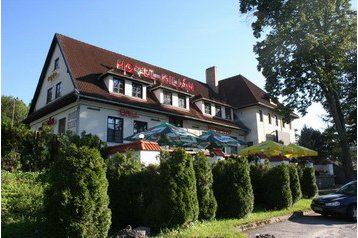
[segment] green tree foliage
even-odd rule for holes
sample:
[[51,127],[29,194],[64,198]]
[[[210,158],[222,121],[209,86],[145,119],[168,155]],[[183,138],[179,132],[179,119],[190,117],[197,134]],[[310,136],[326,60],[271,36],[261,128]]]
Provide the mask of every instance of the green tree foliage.
[[108,207],[109,203],[109,199],[107,194],[108,184],[106,177],[106,166],[97,149],[90,149],[84,146],[82,148],[72,144],[71,145],[62,147],[51,169],[49,183],[49,187],[46,191],[45,201],[46,215],[46,237],[106,237],[110,226],[110,221],[111,213]]
[[[240,12],[245,13],[251,12],[256,18],[252,25],[254,36],[258,38],[264,33],[262,40],[255,45],[254,50],[258,57],[258,68],[267,79],[265,87],[273,98],[283,97],[285,108],[296,109],[304,115],[308,107],[314,102],[321,102],[331,117],[338,135],[341,149],[341,157],[347,180],[353,179],[353,171],[349,148],[350,143],[347,133],[347,123],[351,123],[356,127],[356,109],[349,111],[347,107],[357,105],[356,92],[356,38],[357,34],[356,25],[356,11],[351,11],[350,0],[275,0],[271,1],[261,0],[254,1],[250,0],[240,0]],[[286,113],[286,120],[289,120],[289,113]]]
[[1,121],[2,125],[5,124],[12,125],[16,126],[22,123],[22,122],[27,116],[29,109],[29,107],[21,100],[12,96],[6,96],[2,95],[1,98]]
[[190,155],[186,153],[184,149],[178,148],[173,151],[170,155],[166,155],[161,162],[160,167],[161,193],[159,214],[160,214],[161,227],[171,227],[188,223],[189,222],[197,220],[199,212],[199,208],[197,196],[196,181],[192,159]]
[[250,177],[254,195],[254,201],[255,205],[259,204],[263,204],[265,200],[265,192],[267,187],[265,186],[264,179],[264,174],[268,172],[270,168],[268,164],[260,164],[256,163],[250,166]]
[[269,209],[280,209],[287,208],[292,206],[292,196],[290,186],[290,177],[288,167],[285,165],[279,165],[271,168],[264,176],[264,183],[266,188],[264,198],[265,202],[265,206]]
[[143,220],[144,207],[143,204],[142,180],[141,171],[143,166],[140,162],[139,159],[134,157],[133,153],[129,153],[126,155],[117,153],[106,160],[107,168],[107,176],[109,184],[108,193],[110,200],[110,208],[112,212],[112,228],[114,227],[119,228],[124,227],[129,224],[133,226],[140,225]]
[[301,184],[301,188],[303,197],[307,198],[311,198],[315,196],[317,194],[318,190],[316,182],[315,172],[313,168],[305,167],[303,170]]
[[199,219],[206,220],[215,218],[217,207],[217,203],[214,194],[212,186],[213,182],[213,177],[211,167],[208,161],[208,158],[204,155],[205,154],[201,152],[196,155],[194,162],[194,167],[196,180],[197,194],[199,206]]
[[213,183],[214,193],[218,204],[217,217],[224,218],[243,218],[253,210],[254,197],[250,177],[250,172],[248,163],[246,158],[233,157],[228,160],[217,162],[213,169],[213,175],[214,181]]
[[42,233],[42,229],[44,226],[44,216],[43,205],[44,191],[47,185],[46,177],[43,173],[35,172],[21,172],[21,171],[12,173],[10,172],[2,171],[1,174],[1,219],[1,233],[2,237],[39,237]]
[[300,183],[300,180],[296,165],[292,165],[292,164],[288,166],[290,179],[290,186],[292,197],[292,202],[295,203],[302,198],[302,194]]

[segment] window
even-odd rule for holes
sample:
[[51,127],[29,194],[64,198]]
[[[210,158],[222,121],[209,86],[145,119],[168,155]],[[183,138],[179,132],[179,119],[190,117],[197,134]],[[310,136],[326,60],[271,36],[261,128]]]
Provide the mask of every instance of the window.
[[279,124],[278,120],[278,116],[276,114],[275,117],[276,126],[278,126],[278,122]]
[[56,84],[55,97],[56,98],[60,97],[61,95],[61,87],[62,83],[60,82]]
[[209,103],[204,103],[204,110],[206,114],[210,114],[211,116],[211,104]]
[[113,79],[113,92],[124,94],[124,80],[122,79]]
[[272,124],[271,114],[269,112],[268,114],[268,118],[269,124]]
[[169,118],[169,123],[177,127],[183,127],[183,120],[178,118],[172,117]]
[[59,68],[59,58],[57,58],[56,60],[55,58],[54,66],[54,70],[60,69]]
[[292,125],[290,121],[289,126],[290,131],[292,129]]
[[108,117],[107,122],[107,142],[123,143],[123,119],[121,118],[112,117]]
[[261,123],[263,120],[263,115],[262,110],[259,110],[259,116]]
[[58,131],[59,134],[64,134],[66,130],[66,118],[63,118],[59,120]]
[[134,121],[133,130],[133,132],[134,134],[147,130],[147,122],[139,121]]
[[182,95],[179,94],[178,97],[178,106],[182,108],[186,108],[186,96]]
[[142,85],[137,83],[134,83],[133,81],[132,86],[132,96],[135,97],[142,98]]
[[219,105],[215,105],[215,116],[218,117],[222,117],[222,115],[221,106]]
[[48,89],[47,92],[47,102],[46,100],[47,103],[51,102],[52,98],[52,87]]
[[229,120],[233,119],[232,118],[231,115],[231,108],[227,107],[225,109],[225,118]]
[[164,95],[163,104],[169,105],[172,105],[172,93],[168,91],[163,91],[163,97]]
[[283,120],[282,125],[284,129],[285,127],[285,122]]

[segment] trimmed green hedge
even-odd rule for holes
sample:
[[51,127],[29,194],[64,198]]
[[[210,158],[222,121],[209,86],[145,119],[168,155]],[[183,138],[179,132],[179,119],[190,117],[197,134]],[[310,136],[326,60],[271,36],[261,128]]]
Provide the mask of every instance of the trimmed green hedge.
[[217,203],[214,194],[212,186],[213,182],[213,177],[211,167],[206,156],[201,152],[195,156],[194,163],[195,176],[196,176],[197,195],[199,204],[199,220],[209,220],[215,218],[217,207]]
[[250,175],[254,196],[254,201],[255,205],[262,204],[260,205],[264,204],[265,200],[265,192],[267,188],[266,187],[264,181],[264,175],[269,171],[270,167],[267,163],[263,164],[252,164],[250,167]]
[[290,186],[290,179],[288,167],[289,166],[281,164],[283,165],[278,165],[273,167],[264,175],[263,179],[265,187],[264,203],[267,208],[276,210],[286,208],[292,206],[292,196]]
[[218,204],[217,217],[222,218],[241,218],[252,212],[253,208],[254,198],[250,177],[249,166],[246,158],[232,157],[230,159],[217,162],[213,169],[214,184],[213,182],[214,193]]
[[300,182],[297,166],[292,164],[288,166],[290,178],[290,187],[292,195],[292,202],[295,203],[302,198],[302,194]]
[[315,171],[313,168],[305,167],[303,170],[301,182],[301,186],[302,192],[304,198],[311,198],[315,196],[318,192],[318,190],[316,182]]
[[106,160],[107,167],[107,176],[109,184],[108,193],[110,200],[110,204],[109,206],[112,212],[112,227],[122,228],[129,224],[133,226],[141,225],[144,207],[143,205],[142,180],[140,176],[143,165],[134,157],[132,153],[128,153],[127,155],[120,154],[116,154],[112,157]]

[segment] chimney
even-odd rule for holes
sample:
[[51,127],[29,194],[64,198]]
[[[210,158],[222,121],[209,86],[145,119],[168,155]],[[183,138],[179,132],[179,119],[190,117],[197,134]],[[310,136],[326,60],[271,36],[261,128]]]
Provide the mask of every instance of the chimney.
[[218,82],[219,80],[217,68],[216,66],[213,66],[207,69],[206,70],[206,82],[212,90],[216,92],[217,93],[219,92],[218,87]]

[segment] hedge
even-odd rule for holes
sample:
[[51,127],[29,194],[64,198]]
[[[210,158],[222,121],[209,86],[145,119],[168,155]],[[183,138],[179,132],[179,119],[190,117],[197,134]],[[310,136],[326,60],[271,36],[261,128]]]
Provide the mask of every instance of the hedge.
[[244,158],[232,157],[230,159],[217,162],[213,169],[214,184],[213,182],[214,193],[218,204],[217,217],[222,218],[243,218],[253,210],[254,197],[250,178],[248,161]]
[[194,167],[196,179],[197,193],[198,200],[199,206],[199,220],[209,220],[215,218],[217,207],[217,203],[214,194],[212,186],[213,182],[213,177],[211,167],[206,156],[205,156],[203,152],[199,152],[195,157],[194,162]]
[[298,176],[297,166],[292,164],[288,166],[290,178],[290,186],[292,197],[292,202],[295,203],[302,198],[302,194],[300,182],[299,175]]
[[311,198],[315,196],[318,192],[318,190],[316,182],[315,172],[313,168],[305,167],[303,170],[301,182],[301,186],[302,192],[303,197],[307,198]]
[[79,148],[72,143],[71,145],[62,147],[59,155],[55,160],[50,172],[50,185],[46,192],[45,200],[46,218],[46,237],[106,237],[110,226],[111,213],[108,207],[109,199],[107,194],[108,184],[106,177],[106,167],[104,162],[97,149],[90,149],[84,146]]
[[266,188],[264,197],[265,197],[264,205],[265,203],[266,208],[271,209],[277,210],[290,207],[292,204],[292,196],[290,186],[290,178],[288,168],[288,166],[282,164],[273,167],[265,174],[263,180]]
[[265,185],[264,180],[264,176],[267,171],[269,171],[270,167],[269,165],[265,163],[266,164],[252,164],[250,167],[250,177],[254,195],[254,201],[255,205],[259,204],[263,204],[265,200],[265,192],[267,188]]

